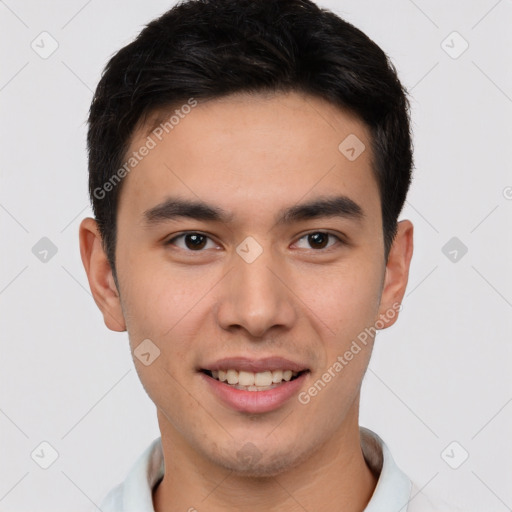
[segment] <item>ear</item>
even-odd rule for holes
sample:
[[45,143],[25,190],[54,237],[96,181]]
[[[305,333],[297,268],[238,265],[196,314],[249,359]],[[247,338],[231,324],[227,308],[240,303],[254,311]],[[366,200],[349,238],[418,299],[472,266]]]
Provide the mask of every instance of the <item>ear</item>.
[[121,332],[126,331],[126,325],[122,311],[119,293],[113,277],[112,270],[105,252],[102,245],[102,240],[97,223],[93,218],[85,218],[80,225],[79,231],[80,249],[81,257],[88,279],[90,288],[95,301],[98,307],[102,312],[106,326],[111,330]]
[[398,317],[398,311],[399,311],[408,281],[410,264],[413,252],[413,226],[411,222],[406,219],[398,223],[398,227],[396,235],[389,253],[386,265],[385,276],[379,311],[379,323],[385,328],[389,327],[395,323]]

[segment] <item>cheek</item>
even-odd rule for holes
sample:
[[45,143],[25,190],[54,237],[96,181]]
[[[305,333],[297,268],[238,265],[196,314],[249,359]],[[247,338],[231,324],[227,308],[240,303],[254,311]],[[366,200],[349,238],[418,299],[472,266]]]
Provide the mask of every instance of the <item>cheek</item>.
[[373,346],[374,327],[379,308],[381,275],[379,271],[373,271],[367,267],[365,273],[353,271],[341,272],[337,275],[337,279],[330,278],[324,282],[325,292],[316,294],[315,308],[314,312],[328,328],[324,328],[322,343],[320,349],[324,354],[321,367],[311,375],[309,386],[299,397],[299,402],[309,409],[312,416],[320,418],[319,421],[326,432],[339,427],[342,420],[349,411],[359,392],[362,379],[370,359]]
[[304,280],[302,286],[304,301],[328,329],[334,344],[341,348],[348,339],[355,336],[366,327],[373,325],[378,313],[382,284],[382,268],[361,259],[349,265],[341,265],[336,268],[332,267],[324,273],[316,274],[311,282]]
[[154,337],[162,340],[181,330],[186,325],[189,315],[193,314],[201,299],[214,284],[214,276],[209,276],[202,273],[174,267],[171,272],[171,266],[163,264],[161,260],[153,261],[149,258],[132,258],[130,262],[123,267],[125,280],[121,280],[121,296],[129,333],[137,337]]
[[[197,302],[204,293],[196,280],[180,278],[179,273],[173,272],[173,276],[166,275],[166,270],[160,265],[141,264],[134,262],[138,272],[127,273],[126,286],[122,288],[123,306],[127,319],[127,327],[134,364],[140,380],[146,392],[161,411],[165,411],[167,418],[180,431],[180,411],[193,409],[196,404],[189,394],[184,392],[183,383],[189,381],[194,352],[192,349],[197,340],[198,326],[202,324],[197,321],[197,315],[201,314],[201,303]],[[145,358],[139,356],[149,352],[150,356]],[[149,346],[143,345],[149,343],[143,340],[151,340]]]

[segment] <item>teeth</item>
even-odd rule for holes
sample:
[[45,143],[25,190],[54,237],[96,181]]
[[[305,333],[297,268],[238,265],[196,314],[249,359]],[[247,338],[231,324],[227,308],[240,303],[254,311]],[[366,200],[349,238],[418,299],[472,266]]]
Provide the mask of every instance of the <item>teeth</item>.
[[227,382],[230,384],[238,384],[238,372],[235,370],[227,370]]
[[281,370],[276,370],[272,372],[272,379],[273,383],[278,383],[282,381],[283,377],[283,371]]
[[273,383],[272,372],[268,371],[265,372],[255,373],[254,384],[257,386],[269,386]]
[[255,374],[250,372],[242,371],[241,370],[238,374],[238,384],[242,386],[253,386],[255,383]]
[[252,391],[261,390],[261,388],[268,388],[283,381],[290,381],[294,377],[298,375],[298,372],[294,372],[290,370],[279,370],[259,372],[257,373],[245,371],[239,371],[232,369],[226,370],[218,370],[212,371],[212,377],[222,382],[226,382],[231,385]]

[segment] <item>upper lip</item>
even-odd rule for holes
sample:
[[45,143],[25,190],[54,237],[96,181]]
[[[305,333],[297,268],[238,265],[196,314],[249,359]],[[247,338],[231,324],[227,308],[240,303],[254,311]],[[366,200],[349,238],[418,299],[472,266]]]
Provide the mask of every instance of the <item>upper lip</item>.
[[254,359],[245,357],[231,357],[220,359],[201,367],[200,370],[206,370],[213,371],[233,369],[257,373],[261,372],[279,370],[290,370],[296,372],[300,372],[308,369],[306,365],[292,361],[288,359],[280,357],[270,357],[258,359]]

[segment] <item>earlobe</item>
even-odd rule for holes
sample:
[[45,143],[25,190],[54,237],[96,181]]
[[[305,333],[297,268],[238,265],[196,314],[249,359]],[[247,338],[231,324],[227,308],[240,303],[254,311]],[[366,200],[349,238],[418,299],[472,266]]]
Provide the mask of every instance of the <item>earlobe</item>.
[[114,280],[111,267],[102,245],[101,235],[98,228],[97,222],[91,218],[86,218],[81,222],[79,231],[80,249],[81,257],[87,276],[90,288],[94,299],[98,307],[102,312],[106,326],[111,330],[121,332],[126,330],[126,326],[123,314],[118,290]]
[[384,328],[389,327],[395,323],[398,317],[398,312],[404,296],[408,280],[410,264],[413,252],[413,224],[408,220],[404,220],[398,223],[398,229],[392,246],[390,250],[386,266],[385,277],[379,310],[379,315],[380,325],[384,324]]

